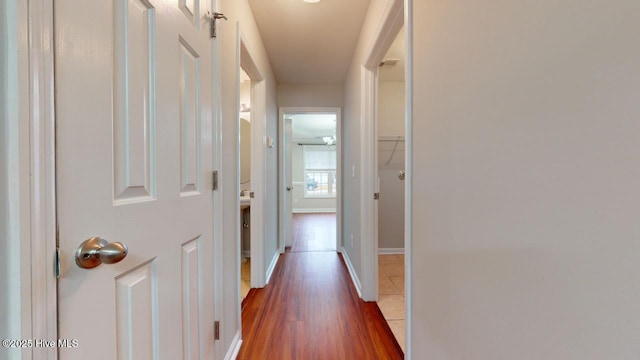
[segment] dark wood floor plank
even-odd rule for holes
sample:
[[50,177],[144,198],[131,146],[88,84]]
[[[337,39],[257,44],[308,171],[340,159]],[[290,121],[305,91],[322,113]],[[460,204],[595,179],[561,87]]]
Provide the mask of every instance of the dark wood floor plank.
[[254,294],[248,298],[243,311],[243,345],[237,359],[257,360],[262,359],[323,360],[346,359],[402,359],[403,355],[376,303],[364,303],[358,296],[341,256],[334,252],[293,252],[282,254],[269,285],[262,289],[256,289]]
[[336,251],[336,213],[300,214],[293,214],[292,223],[292,230],[293,244],[289,251],[292,252],[318,251]]

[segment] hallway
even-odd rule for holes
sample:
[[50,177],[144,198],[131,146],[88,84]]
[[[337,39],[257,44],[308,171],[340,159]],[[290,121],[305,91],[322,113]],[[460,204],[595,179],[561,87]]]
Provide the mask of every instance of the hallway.
[[[264,289],[252,289],[248,296],[242,312],[243,330],[243,345],[237,359],[403,359],[403,354],[376,303],[362,301],[355,290],[341,256],[335,252],[307,250],[297,252],[287,251],[280,259],[269,284]],[[326,221],[327,215],[297,215],[296,219],[294,245],[301,249],[309,249],[300,240],[306,239],[321,242],[314,234],[322,234],[314,224],[318,221]],[[330,238],[328,243],[336,244]]]
[[336,251],[336,213],[321,213],[307,214],[295,213],[292,218],[292,230],[293,244],[287,252],[330,251]]

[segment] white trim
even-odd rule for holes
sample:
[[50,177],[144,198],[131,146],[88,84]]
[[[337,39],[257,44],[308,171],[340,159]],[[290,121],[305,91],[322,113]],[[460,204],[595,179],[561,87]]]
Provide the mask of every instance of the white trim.
[[372,47],[362,69],[362,89],[360,129],[361,137],[360,151],[361,157],[361,194],[360,203],[361,211],[360,215],[361,249],[363,276],[363,301],[376,301],[378,297],[378,268],[377,255],[378,235],[377,226],[378,202],[373,199],[373,193],[378,192],[377,155],[377,70],[380,62],[390,47],[402,26],[403,22],[402,12],[403,8],[403,0],[392,0],[386,7],[383,16],[383,20],[377,30]]
[[403,248],[378,248],[378,254],[381,255],[401,255],[405,254],[405,249]]
[[230,344],[229,349],[224,358],[226,360],[232,360],[236,359],[239,352],[241,348],[243,340],[241,338],[241,332],[239,329],[235,334],[233,339],[231,343]]
[[404,10],[405,24],[405,95],[406,109],[405,120],[405,166],[407,175],[405,179],[405,250],[406,254],[405,259],[405,331],[405,358],[408,360],[412,359],[413,327],[413,307],[412,303],[413,293],[412,285],[413,281],[413,194],[413,134],[412,130],[413,126],[413,51],[413,0],[404,0],[405,4]]
[[315,199],[319,200],[332,199],[336,199],[336,195],[308,195],[306,192],[306,188],[303,197],[303,199],[308,200],[313,200]]
[[[12,111],[8,114],[7,121],[9,175],[8,184],[11,223],[8,236],[9,248],[2,260],[8,262],[10,275],[19,286],[18,291],[10,292],[10,316],[20,316],[8,324],[10,334],[17,334],[24,339],[57,339],[57,305],[56,282],[53,269],[56,237],[54,97],[53,38],[53,0],[33,0],[29,2],[15,1],[8,4],[15,12],[11,34],[17,37],[8,40],[6,49],[13,60],[9,65],[17,72],[9,74],[8,89]],[[57,359],[57,350],[48,348],[31,348],[11,353],[21,359],[45,358]]]
[[[224,219],[223,195],[225,192],[222,177],[223,160],[222,155],[223,142],[222,131],[222,88],[221,84],[222,74],[221,70],[222,58],[221,46],[219,40],[211,40],[211,60],[214,67],[212,70],[213,122],[213,168],[218,171],[219,175],[218,184],[218,189],[213,192],[213,222],[214,264],[214,321],[220,321],[221,326],[220,333],[224,334],[225,325],[223,308],[224,300],[224,279],[223,275],[224,267]],[[220,359],[224,353],[224,349],[219,340],[214,346],[215,359]],[[219,12],[219,0],[212,0],[212,9]],[[238,310],[238,324],[240,324],[241,310]]]
[[272,259],[266,273],[266,280],[265,284],[268,284],[276,266],[281,254],[277,251],[276,251],[273,258]]
[[404,23],[403,11],[404,9],[404,4],[403,0],[393,0],[388,3],[382,16],[383,20],[380,24],[376,32],[373,43],[366,61],[365,60],[364,66],[369,69],[377,69],[381,61],[384,57],[402,27]]
[[278,113],[278,144],[279,142],[278,151],[278,178],[277,182],[278,194],[278,248],[280,253],[284,253],[287,239],[286,240],[287,232],[286,230],[289,225],[285,216],[286,209],[285,208],[285,197],[287,184],[284,184],[284,180],[286,176],[285,161],[285,122],[283,109],[281,106]]
[[337,212],[336,208],[301,208],[297,209],[292,209],[292,213],[335,213]]
[[[27,339],[32,337],[32,316],[36,315],[31,307],[31,270],[28,266],[31,260],[30,210],[30,186],[29,173],[30,153],[29,142],[30,112],[31,100],[29,94],[30,75],[29,60],[31,49],[28,42],[29,22],[30,15],[27,2],[16,0],[9,0],[0,5],[7,13],[1,14],[6,22],[7,29],[5,54],[0,54],[6,62],[3,74],[8,77],[0,85],[4,87],[3,94],[2,120],[6,126],[2,145],[6,155],[2,152],[6,165],[1,176],[6,176],[5,193],[1,194],[6,213],[3,219],[1,240],[6,247],[0,256],[6,270],[0,276],[0,286],[3,286],[3,306],[0,311],[6,311],[6,316],[1,317],[0,330],[6,331],[8,337]],[[9,351],[9,359],[32,359],[31,349]]]
[[377,83],[376,78],[377,66],[373,68],[362,67],[362,89],[360,129],[361,179],[360,215],[361,251],[363,284],[362,293],[364,301],[378,301],[378,265],[377,250],[378,246],[377,221],[377,207],[378,203],[374,198],[374,194],[377,190],[377,155],[376,102]]
[[[31,280],[32,332],[33,338],[57,339],[57,286],[54,270],[54,255],[56,246],[55,135],[54,84],[54,48],[47,45],[54,43],[54,22],[53,3],[49,0],[32,0],[29,4],[29,28],[31,48],[29,52],[30,61],[29,66],[30,79],[31,155]],[[33,358],[55,357],[58,353],[55,349],[33,348]]]
[[[342,119],[341,121],[342,109],[339,107],[279,107],[279,114],[278,127],[280,143],[284,144],[284,118],[285,114],[324,113],[336,113],[336,172],[336,186],[335,190],[336,206],[334,211],[336,214],[336,246],[337,252],[342,252],[342,208],[343,204],[342,193],[343,184],[342,151],[343,147],[342,140]],[[280,253],[284,252],[285,227],[284,204],[284,192],[287,184],[283,184],[284,174],[284,151],[279,151],[278,181],[279,217],[279,243]],[[292,211],[293,212],[307,212],[305,211]]]
[[359,279],[351,261],[348,256],[348,253],[343,247],[341,253],[355,288],[360,298],[361,297],[362,299],[362,292],[360,279]]
[[[236,114],[238,130],[240,126],[240,68],[244,69],[251,80],[251,140],[252,144],[251,163],[251,178],[252,190],[256,196],[252,199],[252,213],[250,224],[252,231],[250,241],[250,248],[254,255],[251,268],[251,288],[262,288],[266,283],[266,272],[264,248],[265,235],[264,216],[265,212],[266,180],[266,141],[265,137],[266,119],[266,86],[264,78],[255,61],[247,41],[242,32],[240,24],[238,21],[237,29],[236,96]],[[237,204],[237,228],[240,229],[240,216],[239,191],[236,190]],[[240,156],[237,157],[237,179],[240,179]],[[240,155],[240,140],[237,136],[236,154]],[[238,247],[240,240],[240,232],[238,232]],[[238,266],[238,274],[240,271],[240,266]],[[238,188],[239,184],[234,187]]]

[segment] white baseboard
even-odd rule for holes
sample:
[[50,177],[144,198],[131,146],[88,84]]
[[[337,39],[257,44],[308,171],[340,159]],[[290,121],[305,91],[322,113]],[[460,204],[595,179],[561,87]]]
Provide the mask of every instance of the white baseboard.
[[265,285],[269,283],[270,278],[276,266],[280,256],[280,252],[278,251],[276,251],[272,260],[267,270],[266,277]]
[[235,335],[229,347],[229,349],[224,359],[227,360],[234,360],[236,359],[242,345],[241,332],[242,331],[238,330]]
[[296,209],[292,209],[292,213],[336,213],[336,209],[334,208],[300,208]]
[[345,262],[350,275],[358,294],[360,298],[362,298],[361,285],[361,283],[349,258],[348,255],[347,251],[346,251],[343,246],[341,253]]
[[384,255],[401,254],[403,255],[405,253],[405,249],[403,248],[378,248],[378,254]]

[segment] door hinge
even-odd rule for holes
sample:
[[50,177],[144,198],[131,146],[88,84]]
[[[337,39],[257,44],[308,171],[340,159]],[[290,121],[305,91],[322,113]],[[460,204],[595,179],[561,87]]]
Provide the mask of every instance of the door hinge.
[[215,321],[214,324],[214,340],[219,340],[220,338],[220,323],[219,321]]
[[212,189],[214,190],[218,190],[218,171],[213,171],[212,176]]
[[223,14],[218,12],[214,12],[212,15],[210,12],[207,12],[207,16],[210,20],[211,21],[210,26],[210,38],[215,38],[217,37],[217,33],[216,20],[221,19],[227,20],[227,17]]
[[380,194],[381,193],[377,192],[375,193],[374,194],[374,200],[379,200],[380,196]]
[[60,277],[60,271],[61,267],[60,260],[60,250],[57,246],[55,251],[54,266],[54,271],[56,279],[59,279]]

